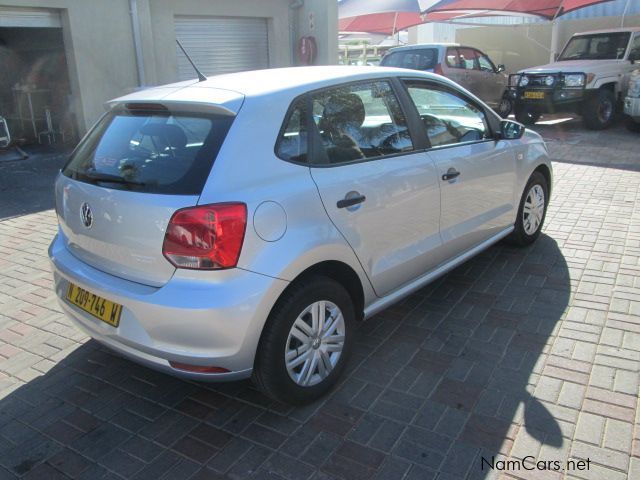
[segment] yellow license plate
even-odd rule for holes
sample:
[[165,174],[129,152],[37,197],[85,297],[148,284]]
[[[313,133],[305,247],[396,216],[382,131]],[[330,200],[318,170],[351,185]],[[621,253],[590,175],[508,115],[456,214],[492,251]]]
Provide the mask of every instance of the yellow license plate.
[[122,306],[111,301],[107,300],[77,286],[69,282],[66,298],[69,302],[88,313],[114,327],[118,327],[122,310]]
[[524,94],[524,98],[528,99],[532,99],[543,100],[545,97],[545,93],[540,91],[525,91]]

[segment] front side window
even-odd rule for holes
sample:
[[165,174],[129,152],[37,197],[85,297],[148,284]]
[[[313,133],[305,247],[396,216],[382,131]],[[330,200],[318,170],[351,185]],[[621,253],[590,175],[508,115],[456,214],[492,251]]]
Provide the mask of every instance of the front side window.
[[409,94],[415,105],[425,127],[428,138],[432,147],[438,147],[456,144],[481,141],[489,137],[489,130],[487,120],[483,111],[468,100],[449,90],[433,85],[417,82],[406,82]]
[[637,34],[634,39],[632,43],[630,51],[629,58],[632,58],[637,61],[640,60],[640,34]]
[[478,69],[476,62],[476,51],[470,48],[458,48],[459,58],[459,63],[460,67],[467,70],[471,70]]
[[612,60],[625,58],[624,57],[630,38],[630,32],[623,32],[619,33],[610,33],[586,35],[582,35],[574,37],[569,41],[564,50],[557,61],[582,60]]
[[199,195],[209,175],[213,163],[233,120],[233,117],[209,115],[172,113],[166,110],[152,111],[131,111],[122,109],[107,114],[78,147],[61,173],[76,180],[116,189],[155,193],[185,195]]
[[322,163],[338,164],[397,154],[412,151],[413,147],[405,116],[389,82],[385,81],[372,81],[338,87],[312,94],[313,118],[319,134],[321,146],[317,162]]
[[479,66],[480,70],[487,72],[495,72],[495,67],[494,65],[489,58],[485,55],[478,53],[478,58]]

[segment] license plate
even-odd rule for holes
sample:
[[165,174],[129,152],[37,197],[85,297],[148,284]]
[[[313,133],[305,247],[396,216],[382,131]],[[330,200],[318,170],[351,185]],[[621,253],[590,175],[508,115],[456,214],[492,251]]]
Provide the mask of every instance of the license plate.
[[77,286],[70,282],[65,298],[72,304],[102,321],[114,327],[118,327],[122,310],[122,306],[111,301],[107,300]]
[[543,100],[545,97],[545,93],[540,91],[525,91],[524,94],[524,98],[529,99]]

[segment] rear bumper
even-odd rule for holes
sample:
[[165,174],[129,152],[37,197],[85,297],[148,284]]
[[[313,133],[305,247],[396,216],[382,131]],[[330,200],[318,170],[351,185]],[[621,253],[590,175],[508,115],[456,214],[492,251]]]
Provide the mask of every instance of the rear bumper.
[[[239,269],[210,272],[178,271],[168,283],[159,288],[143,285],[116,277],[96,269],[76,258],[67,250],[60,236],[56,236],[48,250],[53,269],[55,290],[62,308],[78,327],[99,342],[141,364],[177,376],[201,380],[225,381],[247,378],[251,375],[256,350],[264,323],[274,303],[287,286],[288,282]],[[65,297],[69,282],[123,306],[120,324],[115,328],[99,320],[66,301]],[[229,373],[196,373],[172,368],[169,361],[189,365],[222,367]]]

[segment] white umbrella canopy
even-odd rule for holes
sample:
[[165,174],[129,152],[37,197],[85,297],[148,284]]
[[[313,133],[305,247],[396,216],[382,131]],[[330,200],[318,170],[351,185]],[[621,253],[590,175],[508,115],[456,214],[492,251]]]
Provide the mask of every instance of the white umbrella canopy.
[[389,35],[394,35],[398,32],[412,26],[424,23],[421,12],[437,3],[437,0],[339,0],[339,31],[344,32],[358,32],[381,33]]
[[338,2],[339,10],[339,18],[347,18],[379,13],[396,13],[409,12],[420,13],[437,3],[432,0],[342,0]]

